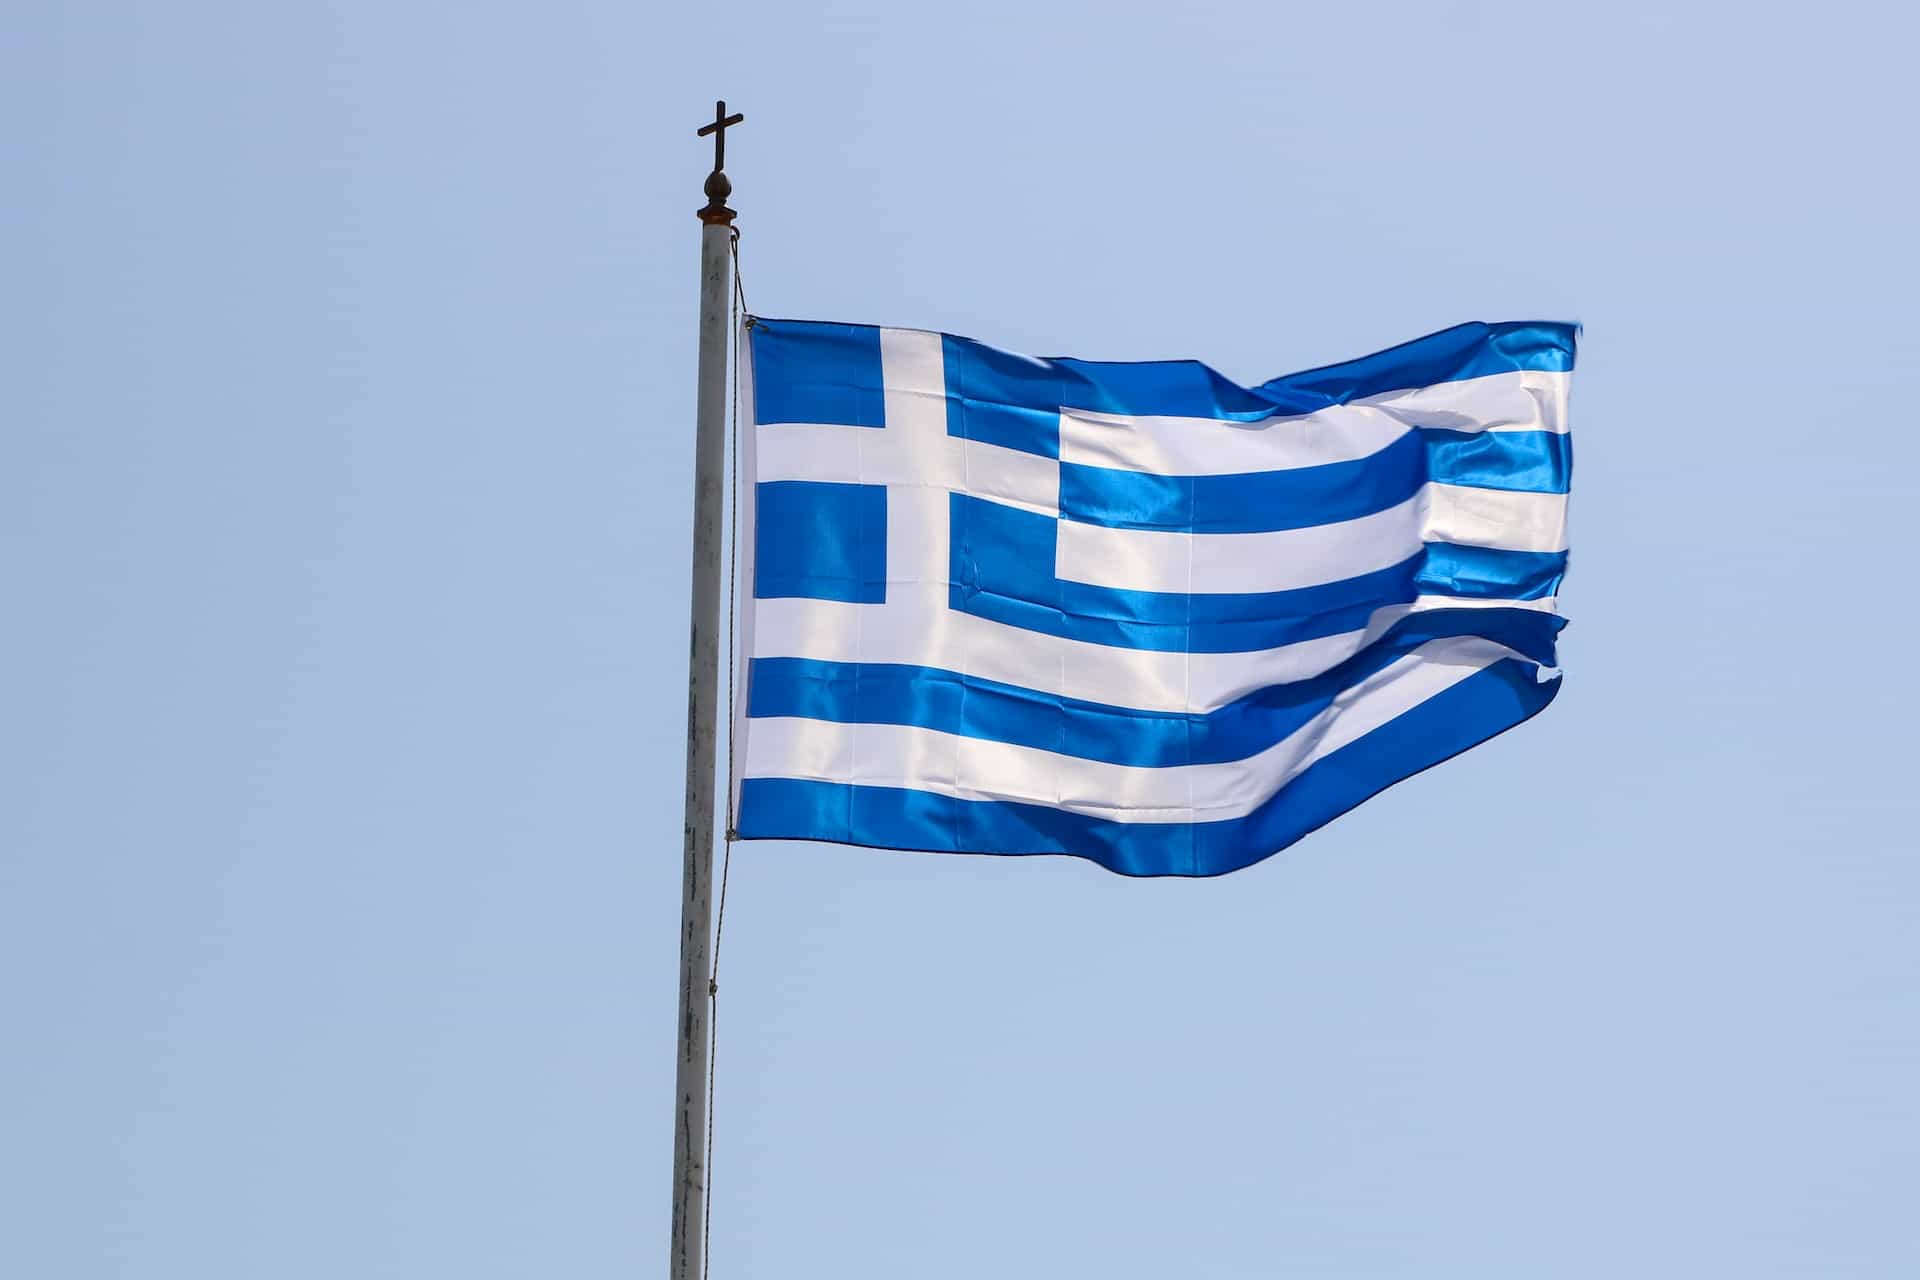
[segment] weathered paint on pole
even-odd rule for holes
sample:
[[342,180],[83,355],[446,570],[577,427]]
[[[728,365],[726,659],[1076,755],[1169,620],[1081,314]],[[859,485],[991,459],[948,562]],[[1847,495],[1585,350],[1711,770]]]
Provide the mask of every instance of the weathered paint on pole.
[[715,777],[722,621],[720,600],[725,431],[733,211],[724,205],[731,186],[722,172],[724,129],[740,117],[727,118],[723,103],[717,103],[715,123],[699,131],[716,135],[715,166],[705,185],[709,205],[699,211],[702,227],[689,672],[683,874],[670,1280],[701,1280],[706,1177],[707,1100],[711,971],[711,896],[715,817]]

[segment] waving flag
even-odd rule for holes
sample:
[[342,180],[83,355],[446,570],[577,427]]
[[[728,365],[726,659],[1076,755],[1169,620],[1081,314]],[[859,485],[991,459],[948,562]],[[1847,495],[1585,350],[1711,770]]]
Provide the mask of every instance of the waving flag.
[[1544,323],[1466,324],[1360,359],[1243,388],[1198,362],[1106,363],[1016,356],[961,337],[867,326],[756,319],[749,328],[752,408],[744,438],[742,688],[735,729],[736,828],[741,838],[790,838],[928,851],[1076,854],[1128,875],[1214,875],[1259,861],[1389,786],[1526,720],[1553,699],[1571,452],[1565,414],[1576,341],[1572,326]]

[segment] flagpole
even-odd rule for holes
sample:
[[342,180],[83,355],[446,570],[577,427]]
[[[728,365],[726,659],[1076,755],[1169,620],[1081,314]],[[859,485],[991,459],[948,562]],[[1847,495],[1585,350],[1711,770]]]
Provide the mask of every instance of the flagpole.
[[702,226],[686,776],[670,1280],[701,1280],[705,1194],[711,964],[711,895],[721,615],[720,581],[731,242],[735,212],[724,203],[732,188],[723,171],[725,129],[744,118],[727,115],[723,100],[716,103],[715,121],[697,132],[715,137],[715,164],[703,187],[708,203],[697,212]]

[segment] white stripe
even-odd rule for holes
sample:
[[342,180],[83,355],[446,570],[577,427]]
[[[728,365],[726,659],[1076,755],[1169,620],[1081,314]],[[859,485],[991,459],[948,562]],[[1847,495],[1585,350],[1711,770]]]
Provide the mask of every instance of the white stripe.
[[1525,551],[1556,551],[1566,548],[1566,496],[1429,484],[1411,499],[1392,508],[1352,520],[1283,531],[1223,534],[1117,529],[1062,520],[1058,527],[1057,575],[1063,579],[1109,588],[1187,594],[1282,591],[1339,581],[1390,567],[1415,555],[1426,541]]
[[1418,495],[1394,507],[1355,519],[1297,529],[1243,534],[1207,534],[1110,528],[1062,520],[1058,526],[1056,573],[1059,578],[1103,587],[1184,594],[1281,591],[1338,581],[1390,567],[1418,553],[1422,542],[1422,497]]
[[1567,410],[1572,371],[1526,370],[1480,378],[1449,381],[1374,398],[1370,401],[1415,427],[1446,429],[1464,432],[1540,430],[1564,435],[1568,430]]
[[1115,415],[1068,408],[1061,415],[1060,456],[1062,462],[1163,475],[1213,475],[1285,470],[1355,460],[1373,455],[1413,428],[1432,427],[1468,432],[1538,430],[1565,433],[1568,373],[1520,371],[1391,392],[1303,415],[1267,418],[1256,422],[1230,422],[1204,418]]
[[1410,604],[1376,609],[1367,628],[1254,652],[1189,654],[1118,648],[1053,636],[950,610],[946,586],[890,586],[887,606],[798,599],[755,600],[755,656],[918,666],[969,674],[1050,695],[1152,711],[1209,712],[1261,688],[1313,678],[1348,659],[1409,613],[1460,607],[1502,607],[1553,613],[1555,600],[1499,601],[1427,595]]
[[1524,551],[1559,551],[1567,549],[1567,494],[1519,492],[1431,483],[1425,490],[1427,505],[1423,533],[1426,541]]
[[841,724],[796,718],[755,719],[748,740],[745,776],[804,779],[923,790],[970,800],[1003,800],[1057,807],[1089,816],[1124,822],[1214,821],[1247,815],[1306,768],[1512,653],[1503,647],[1475,636],[1432,641],[1340,695],[1334,703],[1281,742],[1244,760],[1217,764],[1158,767],[1124,766],[909,726]]
[[1421,612],[1467,608],[1474,609],[1515,609],[1553,614],[1558,612],[1556,596],[1533,599],[1511,599],[1451,596],[1439,594],[1420,595],[1409,608],[1408,612]]

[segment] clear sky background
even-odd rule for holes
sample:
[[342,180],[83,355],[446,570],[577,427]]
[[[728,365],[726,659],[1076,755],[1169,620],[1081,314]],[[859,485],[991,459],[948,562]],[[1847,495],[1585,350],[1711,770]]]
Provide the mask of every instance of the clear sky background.
[[1077,860],[930,857],[770,842],[736,850],[722,960],[713,1275],[810,1277],[1863,1278],[1920,1276],[1920,892],[1911,575],[1920,376],[1912,139],[1916,22],[1907,6],[1354,4],[316,3],[26,1],[0,18],[0,1026],[0,1272],[34,1278],[650,1277],[666,1267],[699,195],[710,152],[692,133],[722,94],[748,118],[729,143],[750,305],[767,314],[945,328],[1021,351],[1111,359],[1197,356],[1248,382],[1362,353],[1466,319],[1572,319],[1587,326],[1573,402],[1578,456],[1564,695],[1541,719],[1386,794],[1266,864],[1212,882],[1126,881]]

